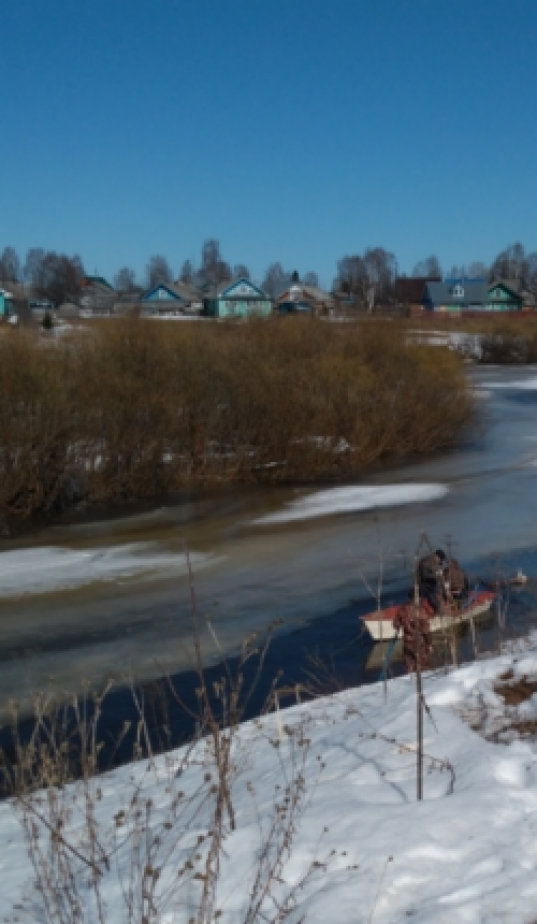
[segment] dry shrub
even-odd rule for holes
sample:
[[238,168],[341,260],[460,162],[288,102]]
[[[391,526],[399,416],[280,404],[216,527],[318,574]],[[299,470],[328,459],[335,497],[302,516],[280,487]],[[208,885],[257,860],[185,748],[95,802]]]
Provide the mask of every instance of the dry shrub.
[[[243,742],[239,724],[262,671],[272,629],[259,639],[255,634],[245,640],[235,671],[224,661],[221,679],[210,686],[201,655],[200,632],[210,632],[218,653],[221,646],[209,623],[198,619],[193,578],[190,570],[193,625],[193,661],[196,674],[196,705],[192,713],[167,680],[179,704],[197,720],[194,739],[180,750],[154,759],[144,713],[140,712],[133,758],[150,757],[116,777],[101,776],[101,752],[106,742],[100,728],[103,695],[89,694],[64,706],[61,698],[37,697],[35,726],[29,740],[19,736],[16,713],[13,720],[14,761],[0,752],[0,778],[13,795],[12,805],[22,827],[32,878],[16,905],[11,922],[37,918],[49,924],[105,923],[111,920],[107,898],[114,900],[114,921],[130,924],[156,924],[169,919],[211,924],[221,918],[228,894],[221,895],[222,866],[227,857],[226,841],[240,825],[251,842],[251,860],[243,867],[244,901],[235,918],[244,924],[281,924],[294,917],[300,891],[309,879],[321,875],[336,855],[333,850],[321,861],[318,856],[322,833],[311,859],[293,858],[294,838],[313,797],[322,766],[307,773],[310,744],[307,716],[292,727],[271,724],[265,729],[258,719]],[[274,788],[267,800],[267,778],[257,792],[251,777],[251,752],[270,744],[274,750]],[[233,805],[240,790],[250,804],[237,818]],[[292,880],[286,884],[284,873],[289,862],[295,860]],[[244,669],[252,659],[256,667],[248,680]]]
[[515,322],[504,321],[497,324],[494,329],[482,335],[480,339],[482,363],[503,364],[521,364],[537,362],[537,329],[534,322]]
[[0,510],[5,514],[23,518],[38,513],[56,512],[65,506],[76,491],[73,464],[73,442],[76,432],[76,408],[70,386],[73,378],[73,364],[69,352],[62,350],[40,349],[33,338],[22,334],[3,339],[0,348]]
[[38,340],[15,336],[0,343],[0,380],[3,398],[0,416],[0,509],[7,515],[23,517],[59,510],[79,498],[100,501],[154,496],[189,483],[223,480],[302,480],[354,474],[375,463],[413,453],[429,452],[452,443],[472,414],[472,399],[458,358],[439,348],[408,343],[405,326],[392,322],[337,326],[313,320],[254,322],[246,325],[164,324],[128,318],[97,326],[93,331],[45,350]]

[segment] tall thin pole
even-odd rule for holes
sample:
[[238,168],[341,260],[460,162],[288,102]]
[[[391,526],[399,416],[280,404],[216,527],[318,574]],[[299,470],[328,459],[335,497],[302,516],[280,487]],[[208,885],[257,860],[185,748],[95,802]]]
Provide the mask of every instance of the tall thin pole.
[[421,665],[419,637],[419,621],[420,603],[418,577],[418,569],[417,562],[415,562],[414,573],[414,626],[415,646],[416,668],[416,693],[417,715],[417,800],[422,802],[423,794],[423,705],[422,686]]

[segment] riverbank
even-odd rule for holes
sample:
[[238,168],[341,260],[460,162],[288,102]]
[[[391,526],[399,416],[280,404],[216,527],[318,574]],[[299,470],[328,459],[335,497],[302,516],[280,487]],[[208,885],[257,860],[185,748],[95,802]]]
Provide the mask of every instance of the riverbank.
[[[414,678],[390,681],[386,698],[381,684],[326,697],[241,726],[233,734],[232,763],[225,811],[219,803],[221,777],[214,752],[207,741],[81,783],[0,806],[0,913],[7,918],[31,908],[33,916],[54,900],[80,902],[89,919],[129,921],[129,894],[150,899],[154,918],[185,923],[197,915],[209,880],[221,924],[251,920],[247,910],[256,900],[269,921],[274,909],[287,908],[294,918],[320,924],[336,916],[339,924],[388,924],[408,918],[424,924],[534,921],[537,891],[533,870],[537,859],[537,752],[534,741],[537,718],[531,693],[537,686],[537,646],[535,638],[496,657],[454,670],[428,674],[423,681],[428,711],[424,718],[423,801],[417,802],[416,703]],[[215,832],[223,835],[215,847]]]
[[302,483],[356,476],[381,463],[434,452],[455,444],[473,415],[473,399],[459,358],[446,351],[408,341],[404,327],[390,323],[341,327],[316,321],[287,319],[269,324],[227,325],[158,325],[138,320],[117,320],[79,336],[46,343],[19,330],[0,342],[0,391],[7,397],[0,410],[0,512],[6,522],[55,517],[74,506],[155,498],[191,485],[247,483]]

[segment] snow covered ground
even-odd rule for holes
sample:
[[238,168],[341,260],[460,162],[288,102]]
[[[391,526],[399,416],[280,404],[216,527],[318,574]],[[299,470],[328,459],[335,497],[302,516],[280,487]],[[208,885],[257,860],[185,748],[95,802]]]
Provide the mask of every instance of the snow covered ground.
[[291,503],[283,510],[260,518],[254,522],[260,525],[289,522],[336,514],[356,512],[370,509],[399,506],[407,504],[437,500],[448,494],[448,488],[440,484],[407,484],[367,486],[353,486],[328,489],[301,498]]
[[[527,924],[537,921],[537,753],[535,739],[521,740],[514,731],[515,723],[537,721],[537,695],[532,695],[517,706],[506,707],[495,687],[500,677],[507,686],[522,677],[537,678],[537,637],[523,650],[466,666],[450,673],[429,675],[424,686],[431,717],[425,716],[425,753],[424,802],[416,802],[416,699],[413,679],[405,678],[390,682],[386,702],[379,684],[317,700],[242,726],[233,752],[236,771],[232,792],[237,828],[225,836],[216,906],[222,924],[244,920],[277,799],[281,820],[291,811],[292,779],[303,773],[306,802],[288,858],[270,891],[277,902],[288,900],[293,924],[304,918],[312,924],[397,924],[409,920],[422,924]],[[100,880],[107,924],[130,921],[126,903],[133,881],[132,856],[142,856],[149,832],[138,836],[137,855],[128,836],[133,792],[151,831],[162,831],[161,857],[152,857],[152,874],[157,870],[152,921],[185,922],[194,916],[203,885],[204,836],[211,825],[210,798],[189,816],[176,808],[182,799],[191,802],[210,769],[206,743],[200,742],[192,753],[177,751],[150,764],[142,762],[101,777],[93,785],[100,849],[110,853],[109,867]],[[17,920],[44,921],[39,898],[30,886],[35,876],[29,864],[21,824],[22,810],[6,802],[0,806],[0,916],[3,920],[26,893],[28,914],[17,911]],[[80,813],[75,810],[62,831],[83,855],[89,853]],[[77,879],[85,921],[97,920],[86,869]],[[268,921],[278,920],[268,894],[264,904]],[[505,744],[486,740],[501,728]],[[77,792],[73,786],[57,797],[68,800]]]

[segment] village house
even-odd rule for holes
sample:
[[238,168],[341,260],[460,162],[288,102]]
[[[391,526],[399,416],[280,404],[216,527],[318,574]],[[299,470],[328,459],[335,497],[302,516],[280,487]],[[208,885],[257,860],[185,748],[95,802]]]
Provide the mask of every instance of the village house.
[[462,311],[519,311],[523,306],[523,298],[513,283],[509,283],[504,280],[498,280],[491,282],[479,279],[466,279],[448,279],[441,282],[430,282],[426,284],[422,300],[422,306],[424,310],[437,312],[458,313]]
[[180,314],[199,314],[203,307],[201,294],[199,290],[193,286],[179,282],[169,283],[162,282],[151,288],[140,296],[139,303],[144,316],[172,316]]
[[203,300],[203,316],[217,318],[236,318],[269,317],[272,312],[272,301],[264,291],[245,277],[240,277],[234,280],[221,283],[212,294],[206,295]]
[[286,287],[284,291],[280,293],[276,299],[275,306],[276,310],[283,314],[305,312],[317,316],[330,314],[336,306],[336,302],[333,296],[329,293],[317,286],[306,285],[299,282]]
[[114,304],[117,298],[117,294],[115,290],[107,281],[104,277],[96,276],[84,276],[81,285],[81,292],[79,300],[80,307],[83,314],[98,315],[105,315],[112,314],[114,310]]
[[4,289],[0,288],[0,319],[7,317],[11,314],[13,302],[13,296],[12,292]]

